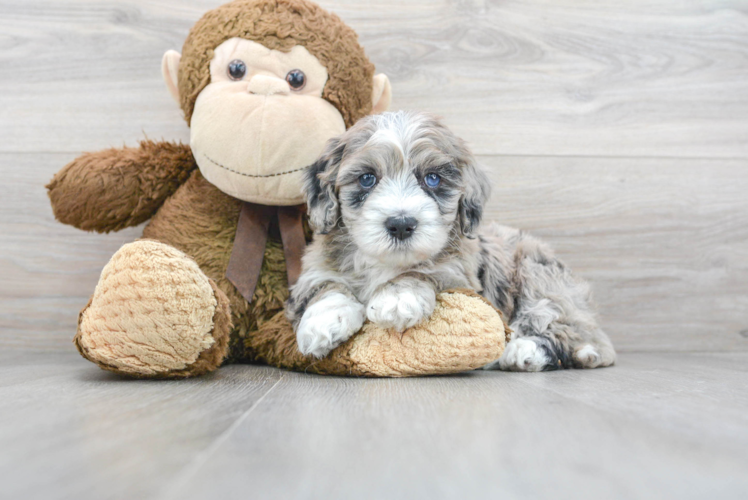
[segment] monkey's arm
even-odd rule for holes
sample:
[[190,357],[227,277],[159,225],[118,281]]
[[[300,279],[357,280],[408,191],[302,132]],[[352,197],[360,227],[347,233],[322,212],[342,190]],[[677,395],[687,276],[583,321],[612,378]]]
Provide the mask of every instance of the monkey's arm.
[[155,142],[147,140],[141,142],[139,147],[114,148],[92,153],[87,153],[75,159],[56,174],[47,186],[54,214],[59,221],[87,231],[110,232],[137,225],[149,219],[163,203],[189,176],[197,166],[189,146],[170,142]]

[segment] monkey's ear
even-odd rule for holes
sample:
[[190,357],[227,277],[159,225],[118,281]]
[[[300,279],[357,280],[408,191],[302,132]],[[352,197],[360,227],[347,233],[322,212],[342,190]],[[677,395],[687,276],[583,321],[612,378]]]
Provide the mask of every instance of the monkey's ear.
[[372,114],[376,114],[384,112],[388,110],[392,99],[392,89],[388,77],[384,74],[376,74],[373,79],[372,102],[373,107],[372,110]]
[[304,178],[303,190],[308,206],[309,221],[315,231],[321,234],[326,234],[335,227],[340,216],[339,204],[335,187],[337,175],[345,146],[338,138],[333,138],[328,143],[325,150],[317,161],[306,170]]
[[175,101],[180,105],[180,99],[178,85],[178,71],[181,58],[181,54],[173,50],[168,50],[164,55],[162,59],[162,74],[168,90]]
[[489,178],[483,169],[471,158],[462,169],[462,173],[464,185],[464,192],[460,201],[459,210],[460,226],[463,234],[470,239],[475,238],[475,233],[481,221],[485,204],[490,196],[491,188]]

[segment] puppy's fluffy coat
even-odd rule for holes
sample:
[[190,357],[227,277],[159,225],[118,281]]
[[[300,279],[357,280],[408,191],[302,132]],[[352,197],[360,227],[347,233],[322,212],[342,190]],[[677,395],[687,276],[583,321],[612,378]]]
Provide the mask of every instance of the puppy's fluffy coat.
[[598,327],[590,306],[588,285],[574,278],[568,268],[543,243],[516,229],[495,225],[479,232],[483,207],[490,194],[490,182],[462,140],[428,114],[397,112],[365,117],[343,135],[331,141],[320,159],[308,169],[305,186],[310,222],[317,232],[303,259],[303,271],[288,300],[286,313],[294,327],[301,353],[322,357],[360,329],[366,318],[382,326],[404,330],[429,317],[435,306],[436,292],[459,287],[477,289],[508,317],[514,333],[502,357],[486,367],[510,370],[534,371],[573,367],[590,368],[614,364],[615,354],[607,335]]

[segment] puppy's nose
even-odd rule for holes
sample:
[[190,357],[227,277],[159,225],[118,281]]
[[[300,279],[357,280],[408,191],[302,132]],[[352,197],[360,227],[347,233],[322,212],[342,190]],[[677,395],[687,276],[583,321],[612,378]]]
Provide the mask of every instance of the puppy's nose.
[[417,219],[410,217],[389,217],[385,222],[385,226],[391,237],[401,240],[406,240],[412,236],[417,226]]

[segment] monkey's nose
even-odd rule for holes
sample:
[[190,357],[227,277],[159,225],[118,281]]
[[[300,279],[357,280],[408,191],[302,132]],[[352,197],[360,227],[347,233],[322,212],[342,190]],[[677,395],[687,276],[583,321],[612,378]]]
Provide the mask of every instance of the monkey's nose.
[[385,227],[390,235],[392,237],[402,241],[411,237],[415,231],[418,221],[412,217],[389,217],[385,222]]
[[255,75],[250,80],[248,86],[248,92],[253,94],[264,95],[270,95],[279,94],[286,95],[290,93],[290,88],[287,82],[279,78],[263,75]]

